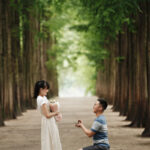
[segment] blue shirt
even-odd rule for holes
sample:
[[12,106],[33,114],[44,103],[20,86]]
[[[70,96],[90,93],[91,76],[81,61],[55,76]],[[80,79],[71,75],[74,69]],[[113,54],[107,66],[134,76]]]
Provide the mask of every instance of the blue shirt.
[[99,145],[103,146],[110,147],[109,145],[108,136],[108,130],[106,120],[104,115],[101,115],[99,116],[95,119],[91,128],[91,132],[92,131],[96,133],[93,137],[93,141],[94,145]]

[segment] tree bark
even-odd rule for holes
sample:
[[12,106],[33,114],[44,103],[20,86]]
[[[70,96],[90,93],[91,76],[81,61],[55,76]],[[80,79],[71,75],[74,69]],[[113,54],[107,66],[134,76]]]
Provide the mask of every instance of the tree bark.
[[147,11],[146,15],[147,13],[146,20],[147,18],[146,30],[147,28],[146,33],[147,33],[146,36],[146,59],[147,75],[147,92],[148,94],[147,97],[148,95],[147,100],[147,112],[146,116],[147,114],[146,123],[145,130],[143,131],[142,136],[146,137],[150,137],[150,33],[149,35],[150,31],[150,2],[147,0],[146,3],[146,13]]

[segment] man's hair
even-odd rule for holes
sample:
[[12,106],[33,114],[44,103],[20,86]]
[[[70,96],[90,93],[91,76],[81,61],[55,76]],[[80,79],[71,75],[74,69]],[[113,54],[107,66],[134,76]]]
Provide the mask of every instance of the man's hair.
[[97,101],[100,103],[103,109],[103,111],[106,110],[107,106],[108,105],[106,100],[102,98],[99,98]]

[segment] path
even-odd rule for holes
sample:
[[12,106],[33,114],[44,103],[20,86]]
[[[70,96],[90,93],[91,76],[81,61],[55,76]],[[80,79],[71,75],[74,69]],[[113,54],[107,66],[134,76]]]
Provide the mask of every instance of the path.
[[[92,122],[95,117],[91,110],[95,99],[94,97],[92,98],[66,98],[68,99],[61,98],[60,101],[62,108],[63,117],[63,121],[58,124],[60,132],[61,139],[63,147],[63,150],[76,150],[81,147],[92,144],[92,139],[88,138],[82,133],[80,129],[74,127],[74,123],[79,119],[82,119],[86,126],[90,128]],[[36,110],[29,110],[21,116],[16,120],[6,121],[6,127],[0,127],[0,150],[40,150],[40,120],[39,115]],[[111,111],[111,107],[110,105],[105,113],[106,114],[109,130],[109,138],[111,146],[111,150],[150,150],[150,138],[141,138],[140,135],[143,129],[132,128],[122,127],[130,122],[124,121],[125,117],[118,117],[119,114]]]

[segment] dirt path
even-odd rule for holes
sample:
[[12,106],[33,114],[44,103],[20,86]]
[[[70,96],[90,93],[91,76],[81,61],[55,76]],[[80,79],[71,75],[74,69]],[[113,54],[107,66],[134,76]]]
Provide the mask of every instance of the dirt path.
[[[63,119],[58,125],[59,127],[61,139],[63,147],[63,150],[77,150],[78,148],[92,144],[92,139],[88,138],[82,133],[80,129],[74,127],[74,123],[79,119],[82,119],[85,125],[90,128],[93,120],[95,117],[92,112],[92,108],[95,98],[68,98],[67,99],[61,98],[60,101],[62,107]],[[29,110],[16,120],[6,121],[6,127],[0,127],[0,150],[40,150],[40,120],[39,113],[35,110]],[[150,150],[150,138],[141,138],[140,135],[143,130],[144,129],[128,128],[122,126],[126,125],[130,122],[124,121],[125,117],[118,117],[119,114],[111,111],[111,107],[110,105],[105,113],[109,129],[109,138],[111,146],[111,150]]]

